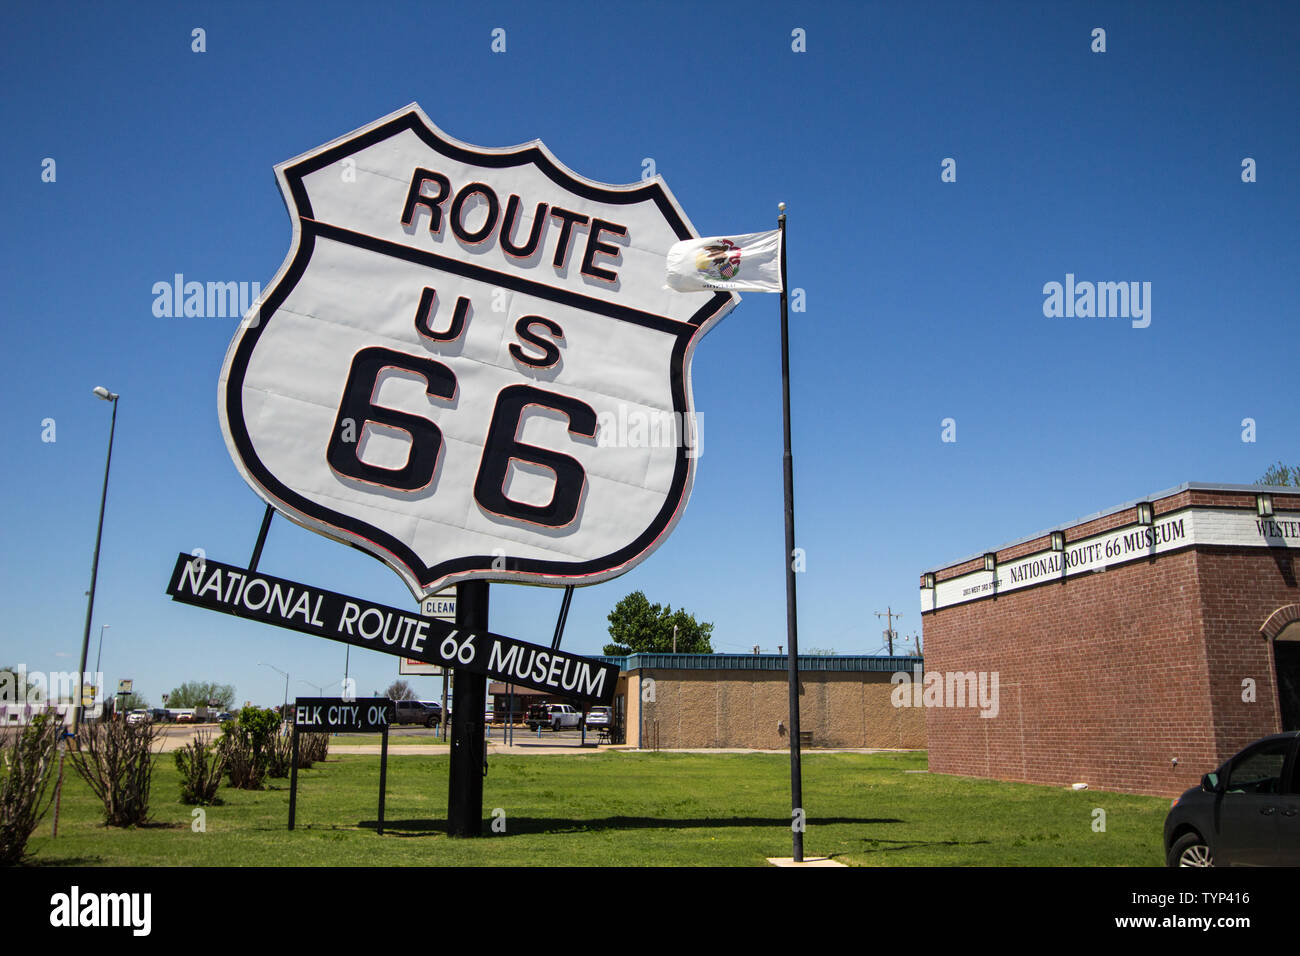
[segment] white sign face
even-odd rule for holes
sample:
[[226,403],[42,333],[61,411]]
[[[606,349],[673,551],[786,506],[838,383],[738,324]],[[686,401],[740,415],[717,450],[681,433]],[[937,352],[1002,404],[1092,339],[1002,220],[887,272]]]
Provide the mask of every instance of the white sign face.
[[675,293],[664,287],[665,254],[672,243],[698,235],[660,179],[614,187],[583,179],[560,164],[539,141],[506,149],[474,148],[443,135],[414,105],[275,168],[293,223],[293,249],[265,294],[245,318],[227,353],[219,388],[220,416],[228,447],[245,480],[272,506],[301,525],[372,552],[400,573],[417,598],[474,578],[560,585],[596,583],[624,573],[647,556],[674,527],[689,496],[698,449],[689,364],[701,337],[740,300],[733,292]]
[[128,694],[132,693],[133,687],[133,680],[129,679],[121,679],[118,684],[118,694]]
[[456,597],[438,594],[424,599],[421,603],[421,615],[427,617],[433,617],[454,623],[456,617],[457,601]]
[[1158,516],[1151,526],[1128,525],[1067,544],[1065,552],[1039,552],[999,565],[994,573],[979,570],[938,582],[934,589],[921,588],[921,610],[925,612],[1066,577],[1106,570],[1109,566],[1200,545],[1281,548],[1300,548],[1300,515],[1279,513],[1275,518],[1260,518],[1250,512],[1226,509],[1188,508]]

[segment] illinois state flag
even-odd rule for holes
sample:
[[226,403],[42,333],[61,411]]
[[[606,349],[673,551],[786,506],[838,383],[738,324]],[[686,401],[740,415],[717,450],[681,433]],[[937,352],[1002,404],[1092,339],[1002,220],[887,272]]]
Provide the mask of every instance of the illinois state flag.
[[779,229],[767,232],[727,237],[709,237],[678,242],[671,246],[667,254],[667,284],[670,289],[683,292],[715,290],[769,292],[781,292],[780,256],[781,252],[781,235]]

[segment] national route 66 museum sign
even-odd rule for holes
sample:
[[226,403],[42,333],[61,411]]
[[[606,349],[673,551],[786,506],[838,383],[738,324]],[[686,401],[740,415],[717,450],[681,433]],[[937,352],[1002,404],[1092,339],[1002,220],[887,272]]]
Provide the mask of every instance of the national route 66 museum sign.
[[[230,452],[246,481],[274,508],[307,528],[365,549],[395,569],[418,598],[472,578],[561,585],[598,583],[628,571],[659,545],[681,517],[693,480],[691,357],[702,336],[740,300],[733,292],[677,294],[664,286],[665,255],[671,244],[698,235],[661,180],[606,186],[571,173],[538,141],[506,149],[475,148],[450,138],[413,105],[275,168],[293,223],[292,249],[259,305],[246,316],[227,353],[219,385],[220,421]],[[627,421],[658,425],[633,434]]]

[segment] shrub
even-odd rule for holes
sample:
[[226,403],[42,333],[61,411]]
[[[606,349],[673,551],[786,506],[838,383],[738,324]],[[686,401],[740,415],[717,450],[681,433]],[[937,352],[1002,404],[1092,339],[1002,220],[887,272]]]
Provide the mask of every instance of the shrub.
[[225,759],[232,786],[238,789],[260,790],[269,768],[270,751],[273,746],[273,738],[280,728],[280,717],[274,711],[245,706],[240,712],[237,721],[228,721],[222,724],[222,736],[218,742],[218,747]]
[[215,797],[226,769],[226,756],[221,747],[211,741],[211,735],[205,732],[199,732],[190,744],[174,752],[175,765],[181,774],[181,802],[190,805],[209,805],[221,802]]
[[298,764],[299,768],[309,768],[316,762],[324,762],[327,758],[329,737],[329,733],[302,733],[299,737],[299,747]]
[[293,735],[291,729],[282,728],[279,732],[270,737],[267,743],[267,775],[273,778],[284,778],[289,776],[292,762],[292,745]]
[[[217,741],[217,747],[223,758],[231,786],[237,789],[260,790],[266,769],[264,761],[256,758],[246,740],[237,733],[224,735]],[[233,728],[234,722],[228,722]]]
[[0,866],[16,865],[24,860],[27,840],[49,808],[53,796],[48,790],[62,729],[61,721],[54,715],[46,713],[36,716],[28,726],[15,733],[3,750],[3,758],[0,762]]
[[148,818],[148,804],[152,773],[156,759],[152,746],[160,731],[152,722],[98,721],[82,724],[77,737],[77,749],[69,753],[73,767],[104,805],[105,825],[123,827],[144,824]]

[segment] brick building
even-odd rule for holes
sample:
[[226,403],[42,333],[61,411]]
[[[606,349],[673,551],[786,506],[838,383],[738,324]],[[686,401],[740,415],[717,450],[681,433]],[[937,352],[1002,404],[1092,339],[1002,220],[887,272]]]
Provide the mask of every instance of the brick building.
[[[1001,546],[987,553],[930,569],[920,579],[925,658],[926,726],[931,771],[1060,785],[1084,782],[1097,789],[1167,795],[1178,794],[1254,738],[1300,725],[1300,489],[1188,483]],[[960,699],[981,676],[992,676],[999,705],[983,711]]]

